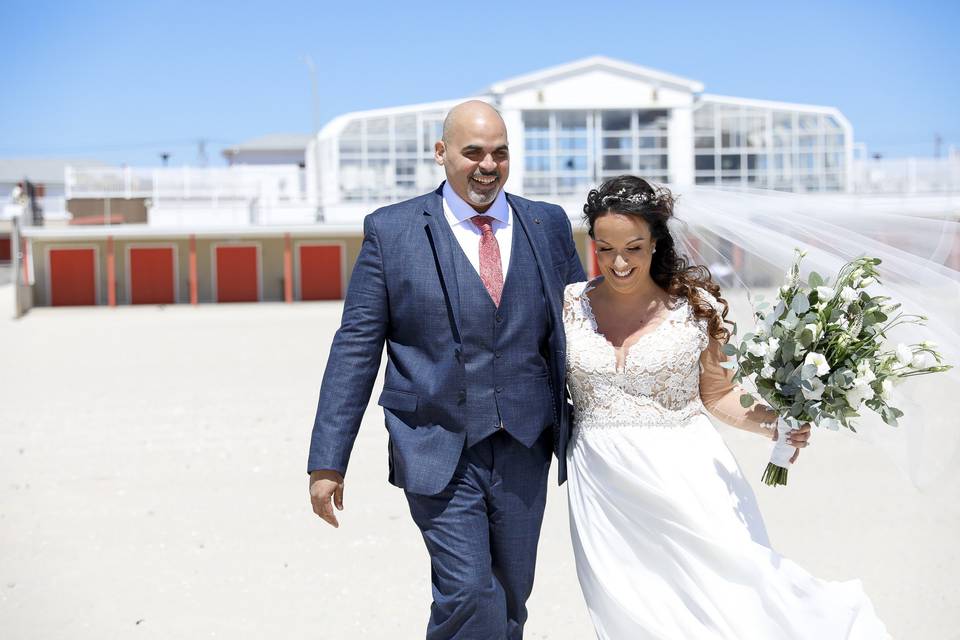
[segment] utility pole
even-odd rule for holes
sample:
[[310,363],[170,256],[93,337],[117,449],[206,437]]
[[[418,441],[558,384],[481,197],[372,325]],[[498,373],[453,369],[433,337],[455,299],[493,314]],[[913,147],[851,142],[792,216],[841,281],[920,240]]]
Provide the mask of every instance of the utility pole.
[[198,153],[197,157],[199,167],[206,167],[208,160],[206,152],[206,139],[200,138],[197,142],[198,148],[197,153]]
[[940,134],[936,133],[934,136],[934,157],[938,159],[940,158],[941,152],[942,138]]

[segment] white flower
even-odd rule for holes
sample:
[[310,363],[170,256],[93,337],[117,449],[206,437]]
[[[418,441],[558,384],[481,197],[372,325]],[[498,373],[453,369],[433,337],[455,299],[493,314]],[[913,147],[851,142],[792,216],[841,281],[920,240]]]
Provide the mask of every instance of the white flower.
[[849,303],[853,302],[858,298],[858,294],[854,288],[847,286],[840,291],[840,297],[844,302]]
[[818,376],[824,375],[830,372],[830,367],[824,355],[816,352],[809,352],[804,361],[804,365],[812,364],[817,367],[816,374]]
[[835,292],[833,288],[826,286],[817,286],[816,289],[820,302],[824,304],[833,298]]
[[759,357],[764,357],[766,354],[766,349],[767,343],[761,341],[757,342],[752,342],[748,345],[747,350],[750,354]]
[[864,401],[871,399],[874,395],[874,391],[869,385],[857,384],[852,387],[848,390],[844,392],[845,398],[852,409],[857,410]]
[[760,372],[761,377],[772,380],[774,377],[776,372],[775,368],[769,365],[765,365]]
[[886,401],[890,399],[890,395],[893,385],[893,381],[889,378],[885,378],[881,383],[881,395],[882,399]]
[[780,340],[775,337],[771,337],[767,340],[766,347],[766,352],[765,357],[768,361],[772,359],[777,353],[780,347]]
[[900,368],[909,366],[912,362],[913,358],[913,352],[909,346],[899,342],[896,348],[897,363]]
[[875,282],[875,279],[872,277],[867,277],[862,279],[859,283],[859,288],[864,288],[869,286]]
[[933,355],[928,352],[923,351],[915,353],[910,364],[915,369],[925,369],[931,367],[936,366],[937,362]]
[[802,393],[805,399],[810,400],[818,400],[822,399],[822,396],[826,387],[822,381],[818,378],[814,378],[809,381],[813,387],[810,391],[805,386],[801,386]]
[[862,360],[858,362],[857,369],[858,375],[854,381],[854,385],[869,384],[877,379],[873,371],[868,360]]

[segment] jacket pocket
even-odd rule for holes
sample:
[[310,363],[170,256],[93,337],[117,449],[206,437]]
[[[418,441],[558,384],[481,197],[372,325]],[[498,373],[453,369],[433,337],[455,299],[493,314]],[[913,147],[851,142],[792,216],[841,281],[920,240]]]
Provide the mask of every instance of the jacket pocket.
[[383,407],[399,411],[412,412],[416,410],[418,403],[418,397],[416,394],[399,390],[384,388],[378,399],[378,404]]

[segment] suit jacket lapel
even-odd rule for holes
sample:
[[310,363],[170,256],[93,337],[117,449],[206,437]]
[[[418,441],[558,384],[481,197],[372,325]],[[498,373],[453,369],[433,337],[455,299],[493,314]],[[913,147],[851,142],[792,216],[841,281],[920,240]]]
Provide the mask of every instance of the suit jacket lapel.
[[456,335],[455,339],[460,343],[460,296],[454,257],[451,241],[455,240],[451,231],[443,226],[448,224],[443,216],[442,185],[439,190],[430,195],[423,213],[426,223],[424,229],[432,248],[445,293],[450,305]]
[[540,220],[521,203],[508,194],[507,198],[516,216],[517,221],[529,239],[532,250],[546,290],[545,293],[553,315],[559,319],[561,309],[561,296],[556,294],[563,289],[552,266],[546,258],[549,254],[548,240]]

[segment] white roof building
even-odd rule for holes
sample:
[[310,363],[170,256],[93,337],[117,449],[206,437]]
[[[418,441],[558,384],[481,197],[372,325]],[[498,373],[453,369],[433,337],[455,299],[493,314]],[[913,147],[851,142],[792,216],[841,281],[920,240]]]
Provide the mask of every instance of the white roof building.
[[[850,190],[853,132],[849,121],[834,107],[795,104],[704,94],[701,82],[606,57],[595,56],[495,83],[479,98],[497,106],[506,121],[511,148],[511,173],[507,190],[527,197],[550,200],[565,206],[569,212],[578,210],[588,189],[609,177],[629,172],[680,186],[694,184],[759,187],[790,191],[833,192]],[[433,162],[433,148],[448,108],[472,96],[447,101],[349,113],[333,119],[318,133],[319,203],[327,221],[353,221],[380,204],[401,200],[434,188],[443,178],[442,169]]]

